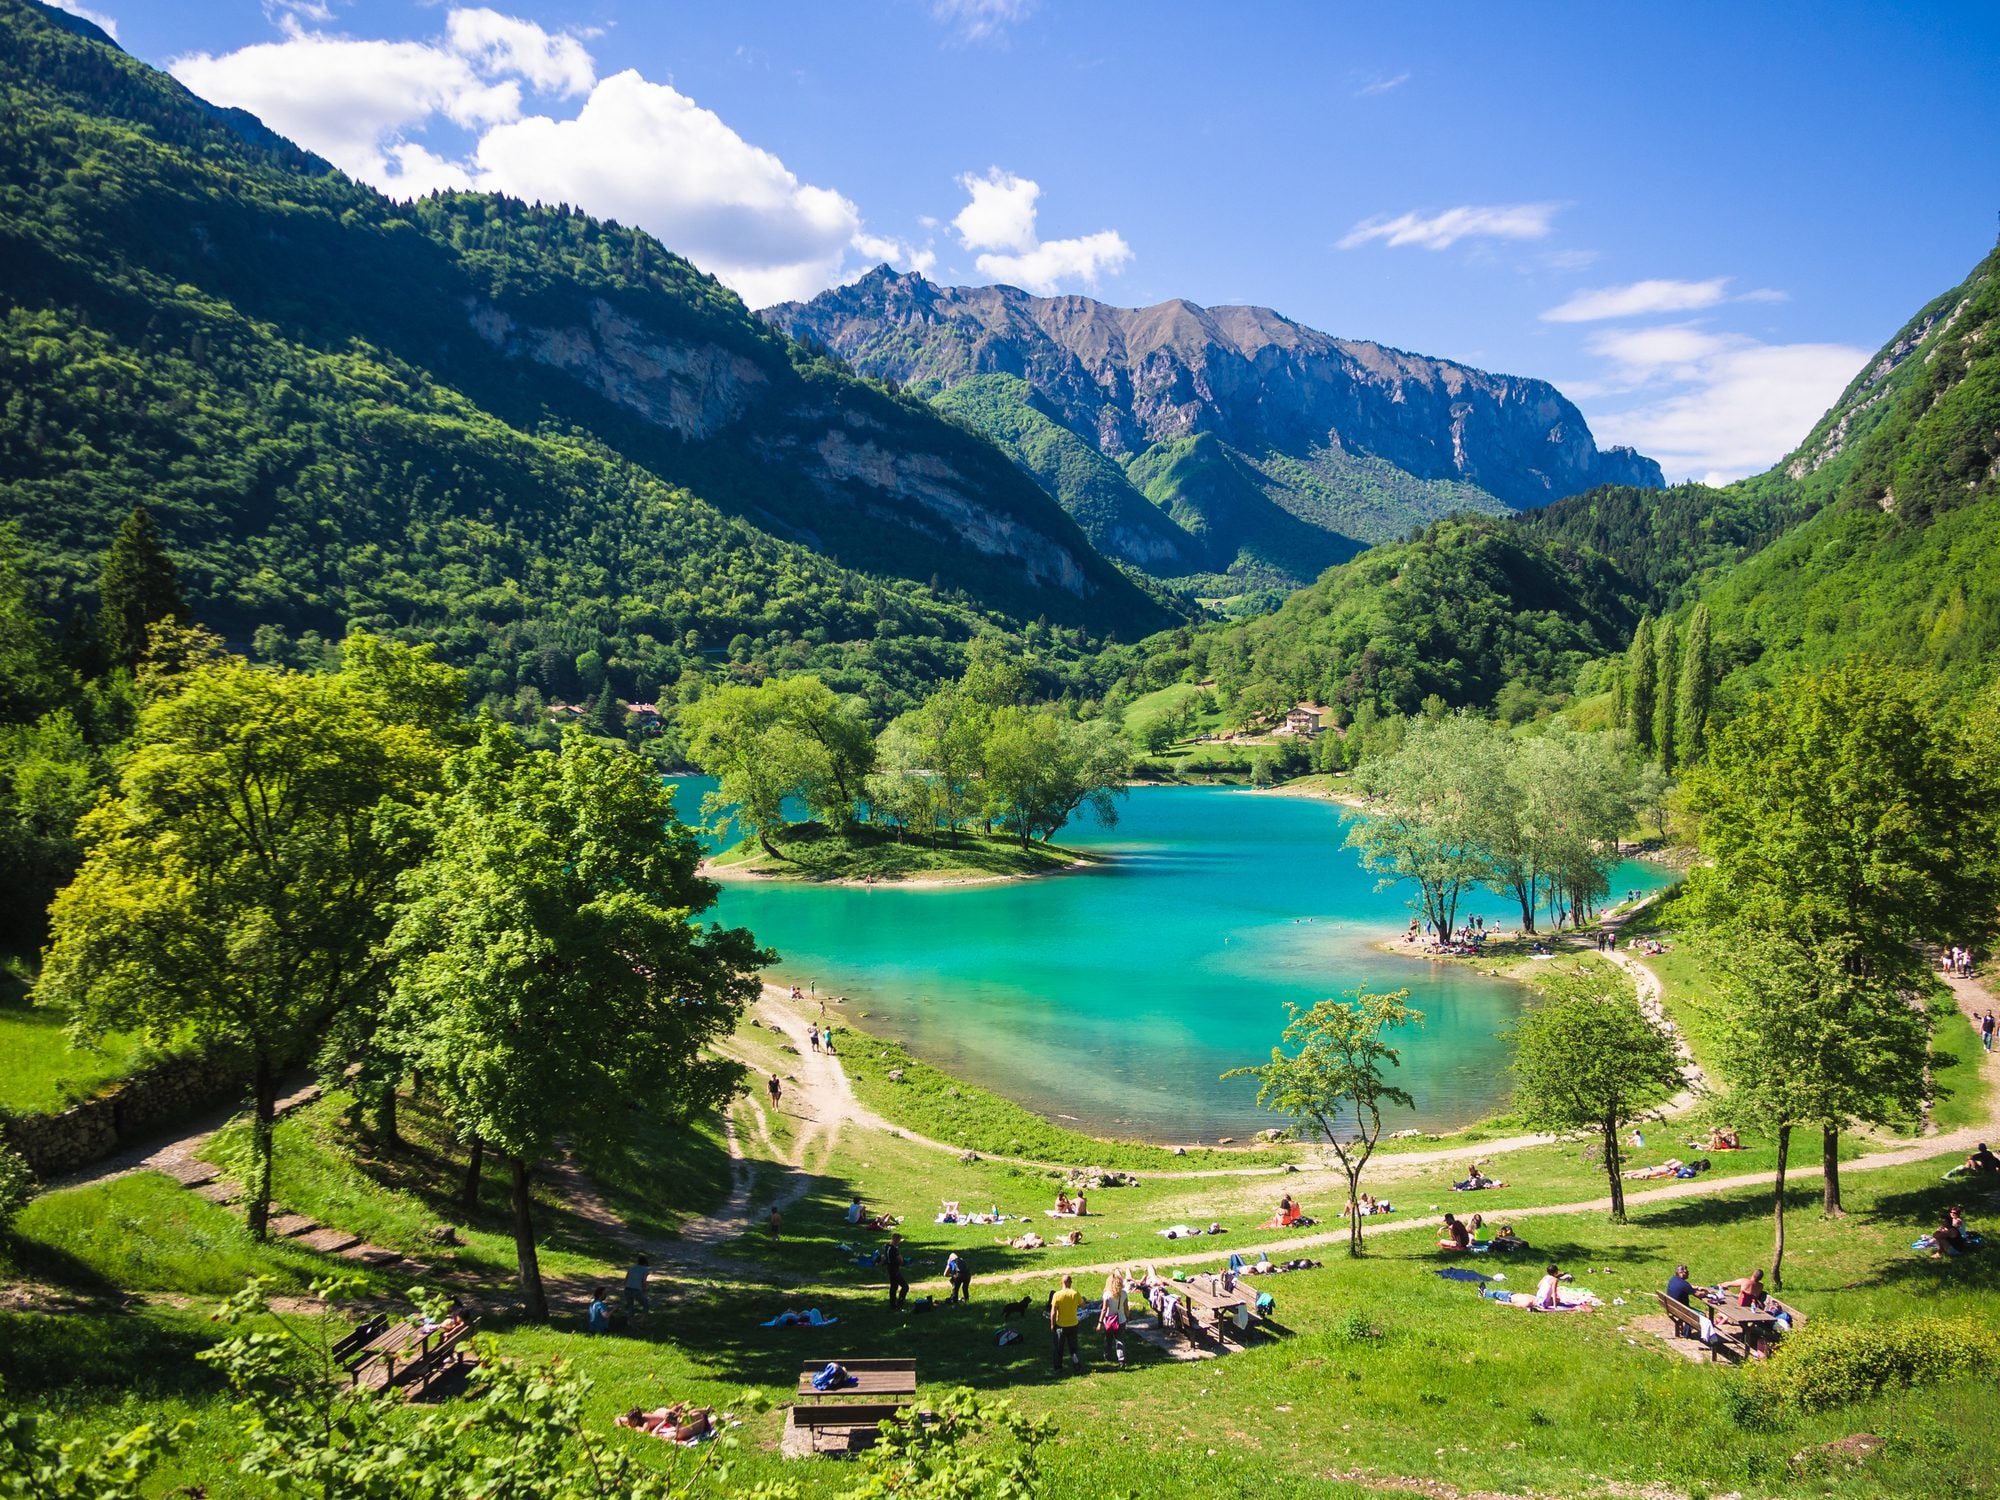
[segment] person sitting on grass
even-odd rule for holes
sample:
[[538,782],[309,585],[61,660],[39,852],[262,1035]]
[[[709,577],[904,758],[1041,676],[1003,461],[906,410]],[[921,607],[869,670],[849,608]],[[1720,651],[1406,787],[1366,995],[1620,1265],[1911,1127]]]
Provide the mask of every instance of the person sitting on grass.
[[1958,1256],[1971,1248],[1965,1233],[1962,1216],[1954,1206],[1946,1210],[1938,1226],[1932,1233],[1932,1258],[1939,1259]]
[[1732,1129],[1715,1127],[1710,1130],[1709,1138],[1702,1148],[1711,1151],[1743,1150],[1738,1132]]
[[1557,1263],[1548,1263],[1530,1305],[1536,1310],[1557,1310],[1561,1307],[1560,1292],[1561,1275]]
[[1075,1217],[1083,1217],[1088,1216],[1086,1195],[1080,1191],[1072,1201],[1072,1209]]
[[587,1331],[591,1334],[608,1334],[611,1330],[611,1318],[604,1299],[606,1294],[602,1288],[593,1288],[587,1312]]
[[865,1213],[861,1200],[857,1196],[852,1198],[845,1212],[845,1221],[851,1225],[859,1225],[863,1220]]
[[1444,1215],[1443,1224],[1444,1236],[1437,1241],[1439,1248],[1455,1252],[1463,1252],[1469,1247],[1470,1235],[1466,1225],[1448,1212]]
[[1965,1164],[1966,1170],[1976,1173],[2000,1173],[2000,1159],[1988,1147],[1987,1143],[1981,1142],[1973,1153],[1968,1156]]
[[1074,1212],[1072,1201],[1064,1190],[1059,1190],[1056,1198],[1053,1212],[1058,1216],[1069,1216]]

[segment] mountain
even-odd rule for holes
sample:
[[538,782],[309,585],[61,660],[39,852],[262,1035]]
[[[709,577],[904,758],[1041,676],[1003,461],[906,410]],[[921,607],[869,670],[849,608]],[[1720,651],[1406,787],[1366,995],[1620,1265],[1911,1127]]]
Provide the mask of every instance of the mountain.
[[558,207],[462,193],[394,204],[237,112],[214,109],[76,19],[25,0],[0,0],[0,518],[18,521],[43,586],[60,607],[86,592],[94,561],[134,502],[149,505],[177,558],[196,613],[235,638],[342,633],[351,623],[438,641],[486,694],[575,693],[605,672],[619,693],[648,697],[683,674],[813,668],[886,700],[953,669],[973,635],[999,629],[1077,650],[1085,634],[1139,636],[1173,615],[1093,547],[1074,521],[1004,455],[927,405],[852,376],[753,317],[731,293],[644,234]]
[[[1305,581],[1365,546],[1407,534],[1412,525],[1465,510],[1500,513],[1534,507],[1599,484],[1660,485],[1659,465],[1625,448],[1599,451],[1578,410],[1547,382],[1501,375],[1317,332],[1263,307],[1201,307],[1181,299],[1142,309],[1116,308],[1082,296],[1037,297],[1011,287],[944,287],[885,267],[806,302],[780,304],[762,315],[775,326],[841,357],[860,373],[931,395],[1014,454],[1081,522],[1101,548],[1156,576],[1219,589],[1218,573],[1243,581]],[[1111,503],[1112,474],[1073,462],[1052,473],[1023,449],[1015,430],[1053,424],[1123,470],[1127,488]],[[1174,533],[1136,523],[1142,500],[1166,514]]]

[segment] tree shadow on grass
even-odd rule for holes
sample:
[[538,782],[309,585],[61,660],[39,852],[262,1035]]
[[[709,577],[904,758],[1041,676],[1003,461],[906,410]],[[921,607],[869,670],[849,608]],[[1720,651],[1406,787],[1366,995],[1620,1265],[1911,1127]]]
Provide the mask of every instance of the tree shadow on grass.
[[1883,1196],[1855,1217],[1860,1224],[1882,1229],[1911,1243],[1941,1224],[1947,1206],[1958,1205],[1966,1215],[1970,1229],[1985,1233],[1986,1243],[1979,1249],[1942,1260],[1932,1259],[1929,1253],[1911,1248],[1903,1255],[1885,1261],[1851,1285],[1856,1288],[1946,1288],[2000,1292],[2000,1225],[1991,1217],[2000,1213],[2000,1184],[1989,1185],[1960,1178]]
[[217,1373],[195,1357],[214,1342],[214,1336],[196,1328],[168,1325],[131,1313],[0,1313],[0,1378],[10,1399],[18,1400],[55,1395],[131,1394],[152,1399],[219,1392],[225,1384]]

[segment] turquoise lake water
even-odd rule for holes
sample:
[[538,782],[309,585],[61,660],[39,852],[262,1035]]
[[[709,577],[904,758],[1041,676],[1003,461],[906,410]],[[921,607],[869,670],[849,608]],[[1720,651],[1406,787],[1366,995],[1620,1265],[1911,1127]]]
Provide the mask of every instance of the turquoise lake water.
[[[1508,1094],[1505,1048],[1495,1034],[1521,1007],[1522,989],[1454,966],[1385,955],[1370,946],[1407,926],[1405,891],[1382,891],[1342,842],[1350,812],[1325,802],[1225,788],[1137,788],[1122,804],[1118,826],[1071,825],[1061,842],[1115,855],[1111,864],[1070,875],[1020,882],[930,890],[726,883],[715,917],[747,928],[781,956],[768,977],[848,999],[837,1013],[908,1044],[923,1059],[1092,1132],[1170,1142],[1243,1138],[1274,1121],[1255,1106],[1255,1080],[1218,1081],[1225,1068],[1267,1060],[1283,1029],[1285,1001],[1308,1004],[1358,986],[1380,991],[1407,986],[1426,1023],[1403,1036],[1402,1082],[1418,1103],[1391,1126],[1451,1127],[1495,1112]],[[1670,879],[1664,869],[1630,862],[1613,875],[1613,891],[1654,890]],[[1512,903],[1478,895],[1463,910],[1504,923]],[[708,783],[691,778],[680,784],[683,815],[693,819]]]

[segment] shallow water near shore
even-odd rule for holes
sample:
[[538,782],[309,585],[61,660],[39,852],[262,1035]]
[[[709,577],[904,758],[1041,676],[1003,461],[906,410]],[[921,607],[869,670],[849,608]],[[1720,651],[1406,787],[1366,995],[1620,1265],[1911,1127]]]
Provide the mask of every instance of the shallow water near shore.
[[[1255,1080],[1219,1080],[1224,1069],[1264,1061],[1281,1036],[1286,1001],[1308,1004],[1353,988],[1409,988],[1426,1024],[1403,1035],[1400,1083],[1416,1098],[1416,1112],[1399,1111],[1389,1128],[1449,1129],[1502,1109],[1509,1090],[1506,1047],[1496,1033],[1520,1011],[1524,990],[1461,966],[1390,956],[1373,947],[1407,925],[1406,890],[1382,890],[1341,842],[1352,813],[1330,802],[1211,787],[1138,788],[1122,803],[1118,826],[1071,825],[1059,841],[1115,856],[1107,865],[1034,880],[936,890],[729,882],[713,915],[779,951],[769,977],[849,1000],[834,1012],[907,1044],[922,1058],[1057,1119],[1095,1133],[1169,1142],[1245,1138],[1275,1121],[1255,1105]],[[1656,890],[1672,872],[1633,861],[1614,873],[1614,892]],[[1480,893],[1462,909],[1510,927],[1511,902]],[[680,807],[692,819],[710,783],[692,777],[681,783]]]

